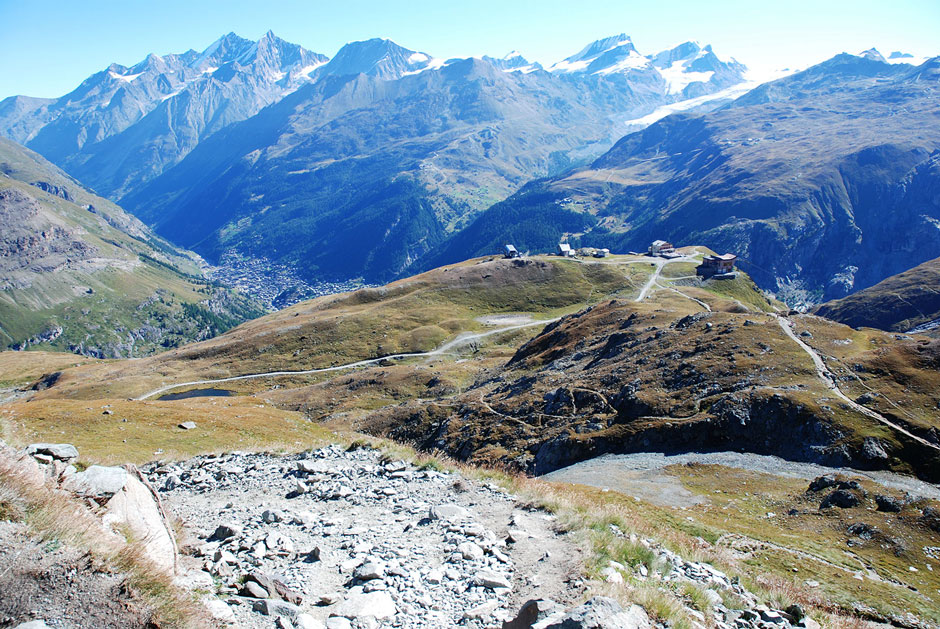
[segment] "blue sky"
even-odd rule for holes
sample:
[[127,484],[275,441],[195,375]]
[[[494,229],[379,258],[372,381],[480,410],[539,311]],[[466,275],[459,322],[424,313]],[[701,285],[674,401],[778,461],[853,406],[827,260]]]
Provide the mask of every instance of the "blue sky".
[[238,0],[0,0],[0,98],[16,93],[47,97],[64,95],[86,77],[113,62],[131,66],[151,52],[159,54],[204,48],[227,31],[255,39],[270,29],[281,37],[331,57],[345,42],[385,36],[402,45],[440,57],[483,55],[501,56],[514,49],[546,65],[566,57],[593,40],[622,32],[630,34],[641,53],[650,54],[688,40],[712,44],[719,56],[735,58],[757,69],[778,69],[789,65],[804,67],[843,51],[856,52],[874,46],[886,54],[897,49],[922,56],[940,55],[940,0],[616,0],[499,0],[465,1],[439,0],[348,0],[341,2],[266,0],[247,2]]

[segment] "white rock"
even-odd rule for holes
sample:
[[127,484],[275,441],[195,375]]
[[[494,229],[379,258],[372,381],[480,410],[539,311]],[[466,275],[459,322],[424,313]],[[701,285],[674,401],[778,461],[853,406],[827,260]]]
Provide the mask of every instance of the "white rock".
[[484,558],[484,550],[477,545],[471,542],[464,542],[459,544],[457,548],[465,560],[476,560]]
[[120,491],[125,485],[129,476],[127,470],[121,467],[112,467],[93,465],[83,471],[69,476],[63,483],[64,488],[75,493],[96,497],[109,497]]
[[177,561],[175,539],[169,524],[164,518],[156,499],[150,489],[139,480],[136,475],[125,471],[125,480],[121,489],[111,497],[105,506],[107,510],[102,519],[104,524],[117,531],[128,530],[142,545],[144,553],[157,568],[169,574],[175,574]]
[[618,571],[613,568],[610,567],[602,569],[601,573],[607,583],[622,584],[624,581],[623,575]]
[[224,623],[234,623],[236,619],[234,612],[224,601],[217,599],[211,599],[203,601],[205,606],[212,617],[217,620]]
[[385,574],[385,566],[379,562],[367,561],[358,567],[354,572],[353,576],[356,578],[364,581],[382,578]]
[[511,583],[508,577],[502,574],[490,571],[479,571],[475,577],[475,582],[484,587],[492,589],[502,588],[507,589],[511,589]]
[[294,622],[295,629],[325,629],[325,624],[306,613],[302,613],[297,616]]
[[440,520],[448,522],[453,522],[462,520],[466,518],[468,514],[467,510],[457,505],[449,504],[431,506],[428,517],[432,520]]
[[465,611],[464,618],[474,620],[482,620],[492,615],[500,605],[499,600],[492,600]]
[[371,617],[378,619],[388,618],[395,615],[397,611],[394,601],[388,592],[380,591],[365,593],[361,587],[355,587],[350,589],[346,600],[339,604],[332,614],[352,619]]
[[26,447],[26,452],[30,455],[41,454],[46,455],[58,460],[67,461],[77,458],[79,455],[77,448],[71,444],[34,443]]

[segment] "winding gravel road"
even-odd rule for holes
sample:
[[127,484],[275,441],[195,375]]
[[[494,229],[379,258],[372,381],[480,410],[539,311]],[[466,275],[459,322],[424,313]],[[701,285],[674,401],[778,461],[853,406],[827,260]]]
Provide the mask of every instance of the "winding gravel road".
[[178,388],[185,387],[218,384],[236,381],[272,377],[305,375],[345,370],[377,364],[382,361],[410,358],[433,357],[448,353],[455,348],[486,337],[535,326],[545,326],[560,319],[554,318],[507,326],[479,333],[462,334],[433,350],[426,352],[405,353],[395,354],[334,366],[307,370],[281,371],[274,371],[242,375],[216,379],[211,379],[178,383],[167,385],[149,392],[137,398],[136,401],[142,401]]

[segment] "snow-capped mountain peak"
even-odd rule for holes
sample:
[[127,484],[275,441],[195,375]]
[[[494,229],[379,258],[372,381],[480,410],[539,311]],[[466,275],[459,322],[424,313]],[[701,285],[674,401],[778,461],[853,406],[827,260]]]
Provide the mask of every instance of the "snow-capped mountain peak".
[[529,73],[534,71],[543,69],[539,63],[535,62],[530,62],[517,51],[512,51],[501,58],[497,58],[486,56],[482,57],[483,60],[491,64],[497,68],[505,72],[516,72]]
[[870,49],[860,52],[857,56],[867,59],[880,62],[885,63],[887,62],[883,55],[874,47],[870,48]]
[[[636,50],[630,37],[623,34],[594,41],[577,53],[551,66],[548,71],[559,73],[576,73],[580,72],[593,73],[607,71],[611,72],[643,66],[649,63]],[[620,63],[622,67],[614,69]]]
[[348,43],[340,49],[331,61],[318,70],[318,76],[330,74],[337,75],[365,74],[388,80],[392,80],[429,69],[442,66],[444,62],[424,53],[405,48],[387,39],[375,38],[368,40]]

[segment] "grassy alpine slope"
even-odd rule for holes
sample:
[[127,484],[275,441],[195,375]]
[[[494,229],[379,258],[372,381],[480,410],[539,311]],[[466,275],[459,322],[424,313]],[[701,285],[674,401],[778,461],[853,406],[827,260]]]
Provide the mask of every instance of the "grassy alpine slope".
[[[929,406],[936,388],[933,344],[921,336],[905,340],[874,330],[859,331],[813,316],[790,317],[794,334],[818,354],[842,391],[889,421],[885,424],[842,402],[824,382],[806,351],[784,332],[777,317],[783,306],[763,296],[745,274],[732,281],[703,281],[690,277],[691,262],[658,263],[635,255],[602,260],[537,257],[521,261],[483,258],[439,269],[383,287],[316,299],[250,322],[219,337],[137,361],[98,361],[76,366],[47,354],[27,371],[18,354],[0,354],[0,379],[22,389],[46,371],[62,371],[52,386],[0,407],[4,439],[12,444],[70,440],[78,446],[86,462],[144,461],[235,449],[300,450],[357,430],[386,435],[479,464],[538,472],[606,452],[730,449],[929,475],[936,466],[934,451],[905,433],[936,442],[937,418]],[[909,614],[936,623],[936,576],[923,549],[940,545],[926,510],[933,502],[915,502],[862,478],[860,505],[849,509],[818,509],[825,493],[806,491],[806,481],[717,466],[672,466],[660,473],[700,500],[690,505],[669,505],[578,486],[548,484],[505,473],[487,474],[554,510],[589,550],[588,576],[596,577],[612,558],[624,566],[624,584],[595,585],[623,599],[642,601],[656,617],[690,627],[697,594],[657,580],[660,564],[628,534],[635,533],[737,575],[766,601],[800,604],[831,627],[844,626],[846,615],[912,625]],[[274,376],[215,385],[238,393],[231,397],[166,401],[130,399],[171,383],[272,371],[295,371],[436,348],[463,335],[506,329],[430,356],[381,361],[360,368],[305,375]],[[903,504],[900,514],[876,511],[875,493],[889,493]],[[181,421],[196,421],[193,431],[176,428]],[[402,447],[381,441],[398,456]],[[612,535],[611,523],[627,536]]]
[[117,206],[93,194],[38,155],[7,140],[0,140],[0,217],[5,228],[0,243],[0,344],[8,347],[65,350],[98,357],[141,356],[220,333],[245,320],[262,314],[251,301],[202,279],[197,257],[174,248]]

